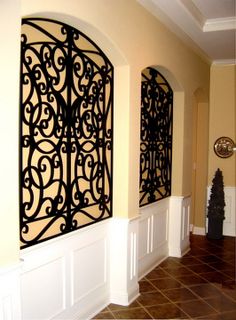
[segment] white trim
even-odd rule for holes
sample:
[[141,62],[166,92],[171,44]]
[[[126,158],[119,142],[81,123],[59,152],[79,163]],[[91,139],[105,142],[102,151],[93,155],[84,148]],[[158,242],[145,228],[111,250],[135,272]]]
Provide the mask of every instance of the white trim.
[[190,232],[193,232],[194,225],[192,224],[190,224],[189,229]]
[[138,228],[139,216],[132,219],[122,218],[113,218],[110,227],[110,302],[113,303],[123,305],[129,305],[133,300],[137,298],[139,294],[138,275],[138,263],[137,259],[138,255]]
[[81,318],[85,319],[98,312],[102,306],[109,304],[109,288],[110,276],[109,272],[110,258],[110,218],[106,222],[98,223],[92,227],[86,228],[82,231],[78,230],[65,237],[60,237],[56,240],[46,242],[38,246],[34,246],[27,250],[22,250],[21,255],[23,262],[21,277],[21,294],[22,320],[68,319]]
[[204,235],[202,236],[206,235],[206,232],[205,228],[201,227],[199,227],[193,226],[193,232],[192,230],[193,234],[198,235]]
[[232,30],[236,29],[236,18],[234,17],[225,17],[227,18],[223,18],[207,19],[205,22],[202,30],[204,31],[202,32],[222,31],[223,30]]
[[220,59],[218,60],[214,60],[212,63],[212,65],[235,65],[236,63],[236,59]]
[[169,208],[169,204],[170,198],[166,198],[149,205],[144,206],[139,209],[140,213],[139,228],[138,257],[138,273],[139,279],[143,277],[148,271],[152,269],[162,261],[168,256],[168,230]]
[[189,221],[190,217],[191,197],[189,196],[184,197],[182,196],[171,196],[170,199],[169,227],[169,256],[177,257],[181,257],[188,251],[190,247],[189,236]]

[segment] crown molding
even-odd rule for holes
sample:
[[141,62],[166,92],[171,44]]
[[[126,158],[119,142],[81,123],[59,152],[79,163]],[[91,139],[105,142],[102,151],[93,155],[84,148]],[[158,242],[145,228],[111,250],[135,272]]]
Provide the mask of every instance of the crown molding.
[[232,30],[236,29],[236,17],[226,17],[228,18],[224,18],[208,19],[206,20],[203,27],[203,31],[206,32],[218,31],[225,30]]
[[212,63],[212,65],[236,65],[236,59],[220,59],[218,60],[214,60]]

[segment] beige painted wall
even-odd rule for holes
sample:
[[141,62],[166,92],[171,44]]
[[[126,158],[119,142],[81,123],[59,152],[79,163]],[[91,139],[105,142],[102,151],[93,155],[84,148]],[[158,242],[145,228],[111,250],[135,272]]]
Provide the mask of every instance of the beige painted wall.
[[213,149],[214,144],[217,139],[222,136],[230,137],[236,143],[236,110],[235,112],[236,107],[235,92],[236,84],[235,80],[236,72],[236,65],[225,66],[219,65],[213,65],[211,69],[210,104],[209,134],[209,153],[208,164],[209,168],[208,175],[208,185],[211,185],[215,172],[219,168],[223,171],[224,185],[227,186],[236,186],[236,156],[235,154],[229,158],[225,159],[216,156]]
[[[159,66],[174,91],[174,132],[172,190],[173,195],[191,195],[191,178],[192,160],[191,156],[192,140],[192,127],[191,127],[193,95],[198,88],[202,88],[207,93],[209,89],[209,65],[195,54],[179,40],[140,5],[134,0],[50,0],[33,1],[29,0],[21,0],[21,13],[19,7],[19,0],[3,0],[0,4],[0,20],[3,25],[9,25],[8,21],[12,19],[13,22],[7,36],[10,42],[9,49],[14,50],[9,52],[8,48],[0,52],[2,65],[0,79],[4,82],[5,76],[10,70],[12,81],[5,84],[5,89],[1,97],[1,115],[7,113],[7,119],[11,119],[7,125],[7,132],[12,132],[7,144],[12,150],[10,162],[5,159],[0,158],[1,174],[10,175],[12,181],[10,187],[0,183],[0,193],[6,207],[1,207],[1,221],[12,226],[7,228],[3,226],[1,232],[1,244],[4,240],[4,250],[9,255],[1,257],[0,266],[17,260],[18,240],[18,171],[18,145],[17,141],[18,105],[19,47],[20,17],[30,15],[59,19],[83,31],[100,46],[115,66],[115,89],[114,140],[114,216],[133,217],[138,214],[139,192],[139,158],[140,100],[141,70],[148,66]],[[1,117],[1,126],[6,127],[5,116]],[[0,29],[4,36],[4,26]],[[5,142],[1,134],[1,144]],[[9,214],[6,218],[6,209]]]
[[0,61],[0,148],[1,152],[0,159],[0,246],[0,266],[3,264],[9,264],[18,260],[19,251],[18,212],[18,130],[18,112],[19,90],[19,68],[20,46],[20,1],[16,0],[0,0],[0,36],[1,40]]
[[209,145],[208,147],[209,129],[209,104],[205,102],[201,102],[196,100],[194,114],[194,137],[193,139],[195,143],[193,143],[193,170],[192,203],[192,223],[195,227],[204,228],[205,226],[206,198],[207,183],[208,163],[208,153]]

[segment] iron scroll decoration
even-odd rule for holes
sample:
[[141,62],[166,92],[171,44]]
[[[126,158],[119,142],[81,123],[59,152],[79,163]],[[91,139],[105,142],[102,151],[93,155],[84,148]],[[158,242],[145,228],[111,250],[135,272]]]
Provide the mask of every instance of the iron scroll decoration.
[[172,153],[172,129],[173,107],[173,92],[170,86],[166,80],[156,69],[150,68],[146,68],[142,73],[141,102],[141,111],[140,164],[140,187],[139,191],[140,195],[140,199],[139,203],[140,207],[162,199],[171,195],[171,175]]
[[231,138],[227,137],[221,137],[217,139],[214,144],[214,150],[217,156],[223,158],[227,158],[232,156],[234,151],[234,146],[235,146],[234,142]]
[[[20,148],[20,231],[21,249],[97,222],[112,216],[112,155],[113,127],[113,66],[105,55],[95,43],[85,35],[76,29],[66,24],[53,20],[36,18],[22,19],[21,65]],[[32,35],[37,35],[37,40]]]

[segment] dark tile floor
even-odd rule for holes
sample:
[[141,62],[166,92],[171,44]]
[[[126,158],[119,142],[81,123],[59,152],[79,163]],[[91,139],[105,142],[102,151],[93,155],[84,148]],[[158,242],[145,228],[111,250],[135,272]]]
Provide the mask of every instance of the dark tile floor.
[[236,297],[235,274],[235,238],[231,237],[225,237],[221,240],[209,240],[203,236],[191,235],[190,239],[191,243],[191,249],[183,258],[168,258],[143,278],[140,282],[140,295],[131,305],[127,307],[111,304],[99,313],[94,319],[177,319],[236,320]]

